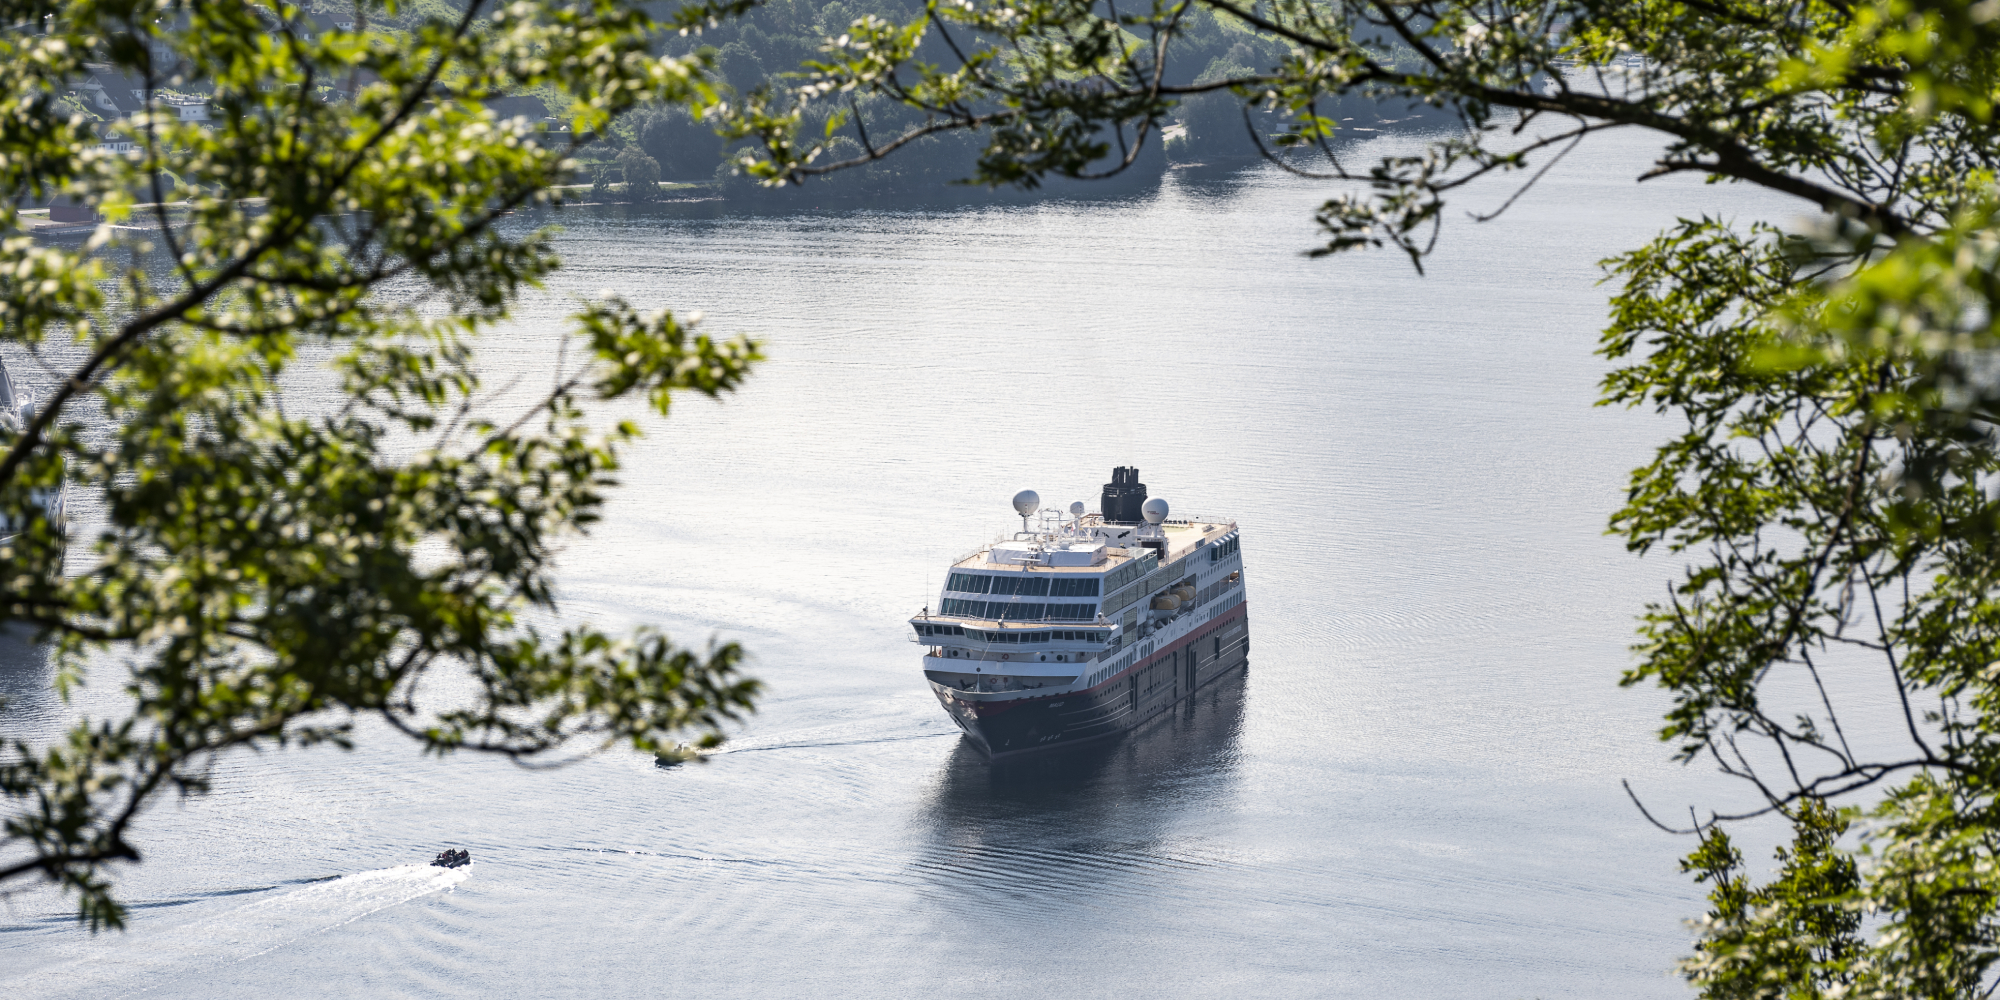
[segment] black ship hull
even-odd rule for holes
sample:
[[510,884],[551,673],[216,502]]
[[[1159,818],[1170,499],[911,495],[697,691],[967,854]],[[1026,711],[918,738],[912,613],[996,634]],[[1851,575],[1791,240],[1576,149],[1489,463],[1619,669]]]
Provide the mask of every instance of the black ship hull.
[[1087,690],[994,702],[964,700],[942,685],[931,685],[944,707],[972,743],[991,758],[998,759],[1096,741],[1128,732],[1160,717],[1210,683],[1248,667],[1247,605],[1241,603]]

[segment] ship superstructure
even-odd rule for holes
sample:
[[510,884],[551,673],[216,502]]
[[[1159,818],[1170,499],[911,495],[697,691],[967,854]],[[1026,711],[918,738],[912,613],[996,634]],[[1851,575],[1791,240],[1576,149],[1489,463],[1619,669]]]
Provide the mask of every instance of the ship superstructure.
[[1000,757],[1115,735],[1156,717],[1204,685],[1248,664],[1247,612],[1237,523],[1227,518],[1170,519],[1166,501],[1148,497],[1136,468],[1119,467],[1104,488],[1097,513],[1076,502],[1067,509],[1042,508],[1039,496],[1026,490],[1014,499],[1023,528],[957,560],[950,567],[936,605],[911,619],[915,641],[930,647],[922,660],[926,679],[953,720],[988,755]]

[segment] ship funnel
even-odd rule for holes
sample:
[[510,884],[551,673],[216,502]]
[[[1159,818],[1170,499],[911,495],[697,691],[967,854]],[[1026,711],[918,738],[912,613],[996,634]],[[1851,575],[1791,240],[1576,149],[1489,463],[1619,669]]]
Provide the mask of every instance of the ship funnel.
[[1102,519],[1108,524],[1137,524],[1143,520],[1142,507],[1147,498],[1145,485],[1139,481],[1139,470],[1135,467],[1116,467],[1113,473],[1112,482],[1105,484],[1101,500]]

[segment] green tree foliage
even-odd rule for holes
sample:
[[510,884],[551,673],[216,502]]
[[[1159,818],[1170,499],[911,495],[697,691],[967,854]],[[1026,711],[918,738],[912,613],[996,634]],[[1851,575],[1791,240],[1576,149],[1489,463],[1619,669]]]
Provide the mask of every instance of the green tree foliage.
[[[820,57],[821,46],[845,33],[858,17],[893,23],[927,18],[925,5],[908,0],[791,0],[758,4],[738,18],[722,22],[676,47],[680,51],[694,51],[697,45],[716,46],[719,69],[735,88],[747,95],[766,83],[783,85],[773,78]],[[1291,49],[1291,42],[1199,5],[1189,6],[1173,37],[1174,59],[1163,65],[1163,83],[1172,86],[1200,85],[1251,74],[1249,67],[1281,62]],[[1173,149],[1181,159],[1254,158],[1258,149],[1246,125],[1275,136],[1283,125],[1283,117],[1253,108],[1226,88],[1196,94],[1169,111],[1162,124],[1183,126]],[[920,192],[961,178],[977,142],[932,134],[911,144],[892,160],[880,160],[832,178],[841,188],[879,194]],[[925,125],[931,118],[926,109],[870,93],[850,93],[855,100],[834,134],[851,142],[831,145],[827,151],[846,159],[863,151],[864,133],[880,138]],[[1451,116],[1419,102],[1378,100],[1358,93],[1328,106],[1329,115],[1361,126],[1376,127],[1405,122],[1444,123]],[[954,46],[944,33],[932,30],[916,42],[915,58],[939,64],[955,59]],[[806,108],[800,122],[802,130],[817,134],[845,101]],[[1157,174],[1160,164],[1146,158],[1133,165],[1149,178]],[[662,150],[648,148],[665,165],[669,158]],[[1414,54],[1391,46],[1402,58]]]
[[[2000,378],[1994,324],[1999,314],[2000,4],[1992,0],[1467,2],[1463,0],[1159,0],[1139,7],[1074,0],[936,0],[916,16],[857,15],[787,87],[740,97],[720,110],[726,134],[756,143],[736,161],[745,174],[778,185],[868,164],[939,134],[976,136],[980,151],[964,169],[984,184],[1033,185],[1048,177],[1098,177],[1137,158],[1177,117],[1197,135],[1221,128],[1204,104],[1219,94],[1277,118],[1274,159],[1340,186],[1320,207],[1321,255],[1365,247],[1396,248],[1421,268],[1457,190],[1480,178],[1511,175],[1525,187],[1570,149],[1608,130],[1646,130],[1665,147],[1643,178],[1684,173],[1783,192],[1819,213],[1815,225],[1795,232],[1692,217],[1606,265],[1617,288],[1600,351],[1614,364],[1601,401],[1665,413],[1678,429],[1634,477],[1611,527],[1638,553],[1667,554],[1687,570],[1645,614],[1629,684],[1659,684],[1674,698],[1661,735],[1684,761],[1708,761],[1760,793],[1758,809],[1701,819],[1690,865],[1717,893],[1688,975],[1711,996],[1985,997],[1996,983],[2000,759]],[[1351,163],[1336,143],[1352,100],[1427,104],[1458,123],[1419,149]],[[1762,815],[1788,817],[1796,833],[1774,882],[1753,885],[1719,825]],[[1250,57],[1183,50],[1208,18],[1284,51],[1245,46]],[[896,102],[922,115],[895,134],[874,127],[867,99]],[[1854,702],[1873,686],[1893,697],[1890,729]],[[869,123],[858,153],[838,126]]]
[[694,112],[681,105],[656,105],[636,110],[629,119],[639,148],[654,159],[663,178],[672,181],[707,181],[716,174],[722,154],[722,142],[712,129],[699,120]]
[[[1989,418],[1996,386],[1986,372],[1990,315],[1963,293],[1967,285],[1993,287],[1995,218],[1984,212],[1892,244],[1864,231],[1862,252],[1788,237],[1761,227],[1739,234],[1714,221],[1687,222],[1613,265],[1623,280],[1603,352],[1625,364],[1607,378],[1605,401],[1674,413],[1686,428],[1634,474],[1628,502],[1612,522],[1637,552],[1663,548],[1690,562],[1669,597],[1646,611],[1639,662],[1624,681],[1665,686],[1676,700],[1662,733],[1684,760],[1704,759],[1754,785],[1778,812],[1823,796],[1856,801],[1879,787],[1888,795],[1865,819],[1872,864],[1844,903],[1874,913],[1885,925],[1868,949],[1840,966],[1861,995],[1966,997],[1986,990],[2000,932],[1996,922],[1993,790],[2000,753],[1994,589],[2000,582],[2000,503],[1990,494],[2000,459]],[[1837,698],[1871,658],[1899,707],[1898,733],[1862,731]],[[1780,974],[1700,963],[1689,968],[1719,996],[1779,994],[1732,993],[1719,981]],[[1775,915],[1752,913],[1723,936],[1764,935]],[[1820,976],[1816,963],[1794,963],[1788,975]],[[1804,704],[1775,694],[1787,689],[1813,692]],[[1789,953],[1754,952],[1767,965]]]
[[592,199],[601,201],[613,198],[613,183],[614,166],[606,161],[590,165],[589,174],[591,181],[589,194]]
[[[528,761],[621,743],[656,750],[693,731],[710,741],[753,702],[735,644],[688,650],[647,629],[619,637],[584,624],[533,626],[522,615],[558,622],[551,561],[563,539],[595,522],[636,423],[593,419],[593,404],[630,399],[664,416],[675,394],[731,392],[759,358],[754,343],[715,340],[667,312],[639,312],[614,296],[580,304],[547,384],[516,406],[483,392],[473,347],[523,291],[559,265],[547,231],[510,235],[495,223],[515,208],[539,205],[576,169],[574,154],[614,116],[647,102],[708,103],[704,59],[654,53],[655,24],[617,0],[346,8],[348,25],[291,5],[74,1],[5,3],[5,24],[42,27],[0,36],[0,229],[22,224],[21,205],[64,196],[146,234],[99,229],[84,246],[44,245],[21,235],[0,241],[0,326],[10,360],[30,352],[67,370],[38,410],[0,427],[0,511],[29,525],[0,544],[0,623],[52,636],[58,687],[106,683],[131,695],[128,715],[82,719],[50,746],[13,742],[0,757],[0,788],[7,800],[0,880],[46,879],[74,892],[91,927],[119,925],[113,866],[140,859],[135,821],[163,792],[200,793],[217,755],[239,749],[350,742],[359,718],[375,717],[437,754],[468,748]],[[206,96],[212,120],[188,122],[156,100],[93,121],[67,100],[88,79],[110,76],[160,97],[172,90]],[[481,102],[522,91],[564,95],[575,130],[539,133],[527,119],[498,118]],[[68,540],[35,500],[64,479],[107,511],[101,528]],[[333,406],[286,397],[300,377],[338,391]],[[64,542],[83,553],[87,573],[64,576]],[[99,138],[136,144],[134,153],[98,148]]]
[[1862,918],[1855,896],[1860,884],[1857,861],[1838,844],[1851,824],[1819,799],[1801,799],[1793,813],[1795,837],[1791,847],[1777,849],[1778,873],[1770,883],[1755,886],[1742,871],[1743,859],[1724,830],[1705,831],[1699,847],[1683,862],[1682,869],[1710,887],[1710,910],[1698,925],[1703,932],[1697,955],[1683,963],[1683,970],[1714,1000],[1778,997],[1801,999],[1840,996],[1853,986],[1854,959],[1864,950],[1859,934]]
[[[776,0],[746,5],[736,17],[720,17],[697,33],[667,39],[667,51],[684,54],[710,52],[733,100],[722,109],[761,102],[766,92],[781,92],[794,81],[785,75],[822,56],[820,48],[848,31],[848,25],[857,18],[885,23],[924,18],[925,6],[914,0]],[[966,180],[966,163],[980,151],[976,137],[941,131],[922,134],[899,146],[897,158],[872,157],[822,181],[816,190],[798,195],[814,201],[825,195],[876,199],[932,197]],[[802,105],[792,128],[819,138],[828,151],[842,151],[841,159],[857,159],[872,144],[922,127],[932,116],[887,95],[856,92],[837,100]],[[636,136],[671,179],[721,178],[731,196],[768,199],[783,192],[756,192],[754,176],[746,178],[733,167],[718,171],[715,155],[726,143],[740,148],[747,136],[730,127],[727,114],[705,120],[698,135],[678,127],[660,128],[652,142]],[[1134,184],[1154,182],[1167,165],[1157,142],[1130,169],[1120,170],[1121,180]],[[1202,39],[1220,54],[1234,45],[1258,42],[1240,33],[1228,42],[1213,21]],[[952,59],[951,47],[942,37],[934,35],[917,43],[926,59]],[[1251,151],[1239,122],[1232,137],[1243,152]],[[680,150],[690,150],[704,163],[697,172]],[[1117,161],[1105,161],[1100,169],[1116,167]]]
[[657,202],[661,196],[660,182],[661,172],[660,165],[655,159],[638,148],[628,147],[619,152],[615,160],[624,181],[624,193],[629,200],[640,203]]

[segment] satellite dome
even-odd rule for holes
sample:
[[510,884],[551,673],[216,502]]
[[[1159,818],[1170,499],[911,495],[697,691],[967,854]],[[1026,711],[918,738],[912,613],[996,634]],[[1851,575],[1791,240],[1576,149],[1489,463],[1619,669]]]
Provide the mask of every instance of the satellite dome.
[[1086,511],[1086,505],[1081,501],[1076,501],[1071,504],[1068,511],[1074,516],[1082,516]]
[[1020,516],[1027,517],[1039,507],[1040,499],[1037,493],[1032,490],[1023,490],[1015,495],[1012,502],[1013,507]]
[[1164,499],[1156,497],[1148,500],[1142,505],[1141,512],[1147,522],[1156,525],[1162,523],[1167,517],[1169,513],[1169,505]]

